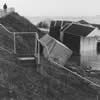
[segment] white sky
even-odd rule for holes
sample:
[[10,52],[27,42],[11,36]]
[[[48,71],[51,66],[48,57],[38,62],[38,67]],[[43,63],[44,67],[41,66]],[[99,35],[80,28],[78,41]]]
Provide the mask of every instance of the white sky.
[[27,16],[91,16],[100,15],[100,0],[0,0],[0,8],[2,8],[2,5],[6,2],[9,8],[10,7],[15,7],[16,11],[22,15]]

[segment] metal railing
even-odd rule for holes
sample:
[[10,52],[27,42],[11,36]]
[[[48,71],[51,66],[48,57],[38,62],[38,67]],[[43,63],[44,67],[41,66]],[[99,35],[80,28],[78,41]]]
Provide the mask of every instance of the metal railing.
[[49,57],[49,51],[46,45],[47,44],[45,44],[40,40],[38,38],[38,42],[39,42],[47,49],[48,59],[50,62],[58,66],[59,67],[64,69],[65,70],[66,70],[76,76],[82,79],[83,80],[84,80],[92,85],[96,86],[96,87],[100,88],[100,85],[95,83],[88,79],[82,76],[75,72],[74,72],[60,64],[56,63],[54,60]]

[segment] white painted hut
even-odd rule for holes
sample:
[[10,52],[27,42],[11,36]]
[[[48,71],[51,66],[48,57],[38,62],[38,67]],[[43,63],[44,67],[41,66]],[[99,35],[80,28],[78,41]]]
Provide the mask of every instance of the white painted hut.
[[100,71],[100,37],[81,37],[80,46],[80,50],[81,58],[80,56],[81,60],[80,58],[81,62],[82,65],[91,66],[92,68],[93,69],[97,69],[95,70],[99,69]]
[[[71,57],[72,53],[72,51],[67,47],[58,41],[47,34],[39,40],[42,41],[42,43],[43,43],[48,47],[46,48],[44,48],[43,51],[44,56],[47,58],[48,56],[52,59],[58,63],[62,64],[63,66],[65,64],[67,60]],[[49,56],[48,54],[49,51]],[[47,51],[48,48],[48,52]]]

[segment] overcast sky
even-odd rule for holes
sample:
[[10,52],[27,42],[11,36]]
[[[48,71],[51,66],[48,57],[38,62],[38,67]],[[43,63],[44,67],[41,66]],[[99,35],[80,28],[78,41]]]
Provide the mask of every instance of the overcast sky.
[[27,16],[91,16],[100,15],[100,0],[0,0],[1,4],[0,2],[0,8],[2,8],[2,5],[6,2],[9,8],[10,7],[15,7],[16,11],[22,15]]

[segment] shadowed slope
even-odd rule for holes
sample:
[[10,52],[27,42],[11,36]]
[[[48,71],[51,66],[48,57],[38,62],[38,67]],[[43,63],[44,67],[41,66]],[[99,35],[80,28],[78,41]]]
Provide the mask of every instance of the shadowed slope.
[[[6,50],[0,49],[0,70],[2,74],[0,74],[0,79],[2,79],[0,82],[0,90],[3,92],[0,92],[0,100],[4,100],[4,98],[6,98],[5,100],[8,100],[8,98],[12,98],[15,100],[58,100],[95,100],[96,98],[96,91],[90,87],[82,81],[77,78],[64,70],[59,68],[56,65],[52,64],[48,61],[45,58],[41,57],[41,64],[42,65],[38,66],[38,71],[34,68],[37,65],[31,65],[31,63],[27,63],[27,67],[20,63],[14,54],[12,53],[7,52]],[[26,21],[16,13],[13,13],[4,18],[0,19],[0,22],[4,25],[11,31],[21,31],[19,32],[26,31],[36,31],[33,26],[28,25],[30,24],[24,24],[28,21]],[[11,49],[10,44],[13,40],[13,38],[12,34],[3,31],[0,34],[1,40],[0,38],[1,43],[0,45],[2,45],[5,47],[7,47],[7,50]],[[27,49],[30,45],[25,41],[23,44],[22,40],[18,42],[20,46],[24,45]],[[22,39],[26,40],[24,36]],[[38,33],[40,34],[38,35],[44,35],[42,34]],[[7,45],[6,43],[7,40]]]
[[25,18],[21,16],[17,13],[13,12],[15,13],[12,13],[9,15],[5,17],[0,19],[0,23],[4,25],[9,31],[14,32],[38,32],[38,33],[40,37],[44,35],[45,33],[42,32],[34,25],[28,20]]

